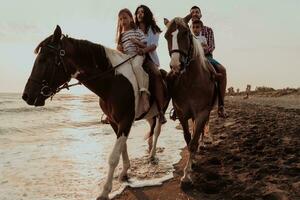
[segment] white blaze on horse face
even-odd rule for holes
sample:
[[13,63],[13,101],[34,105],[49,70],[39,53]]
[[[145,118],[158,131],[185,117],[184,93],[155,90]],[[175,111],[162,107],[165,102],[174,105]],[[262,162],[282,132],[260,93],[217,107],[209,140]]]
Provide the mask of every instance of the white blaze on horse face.
[[[170,65],[175,72],[179,72],[180,68],[180,56],[179,52],[174,52],[171,54],[171,58]],[[178,40],[177,35],[178,37],[178,31],[179,33],[178,29],[172,33],[172,50],[179,50]]]

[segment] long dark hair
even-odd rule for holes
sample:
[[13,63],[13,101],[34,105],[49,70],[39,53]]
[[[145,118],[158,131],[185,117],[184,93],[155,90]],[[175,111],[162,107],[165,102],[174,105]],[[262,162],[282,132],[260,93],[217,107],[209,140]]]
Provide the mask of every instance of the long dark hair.
[[135,12],[135,22],[138,28],[140,23],[138,22],[137,15],[138,10],[141,8],[144,10],[144,20],[146,33],[148,33],[150,26],[154,34],[159,33],[163,32],[162,31],[158,26],[156,23],[156,21],[154,19],[153,14],[149,8],[150,7],[148,7],[144,5],[139,5],[141,6],[138,6]]

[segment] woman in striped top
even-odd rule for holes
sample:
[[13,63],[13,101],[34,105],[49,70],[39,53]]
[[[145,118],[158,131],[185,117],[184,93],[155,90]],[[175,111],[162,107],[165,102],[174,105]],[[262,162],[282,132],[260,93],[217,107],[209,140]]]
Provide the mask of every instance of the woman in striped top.
[[[119,11],[118,17],[117,36],[116,35],[117,49],[125,54],[132,55],[137,54],[139,49],[146,47],[146,38],[144,34],[141,30],[137,29],[134,22],[132,13],[126,8]],[[148,75],[141,66],[144,60],[144,55],[139,55],[132,60],[135,64],[133,64],[133,70],[135,74],[140,92],[144,103],[144,111],[148,111],[150,107],[149,102],[149,93],[148,89],[149,83]]]

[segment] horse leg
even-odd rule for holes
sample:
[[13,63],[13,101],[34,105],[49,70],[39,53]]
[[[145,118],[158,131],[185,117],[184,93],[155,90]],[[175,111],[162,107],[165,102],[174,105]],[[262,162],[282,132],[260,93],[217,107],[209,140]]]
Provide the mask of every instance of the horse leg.
[[149,154],[150,161],[154,161],[156,153],[156,147],[158,138],[160,134],[161,130],[162,123],[160,122],[159,118],[154,119],[156,120],[154,131],[154,140],[152,148],[150,152],[150,156]]
[[204,140],[204,135],[207,139],[208,137],[211,142],[212,140],[212,139],[209,133],[209,118],[205,124],[203,134],[200,135],[199,143],[198,147],[197,152],[200,152],[201,148],[201,147],[205,147],[206,146]]
[[[191,180],[190,173],[189,173],[191,169],[191,164],[189,159],[184,169],[184,174],[182,178],[181,179],[181,187],[184,189],[190,186]],[[188,146],[191,140],[191,134],[189,130],[189,127],[188,120],[183,119],[181,116],[179,116],[179,120],[182,126],[184,133],[184,138]]]
[[[122,156],[123,166],[122,171],[119,176],[119,180],[122,181],[126,181],[128,178],[127,172],[130,167],[130,162],[127,150],[127,145],[126,142],[124,148],[122,152]],[[117,124],[113,123],[115,122],[110,121],[110,124],[114,130],[117,135],[118,132],[118,128]]]
[[184,171],[184,175],[181,179],[181,187],[184,189],[189,188],[192,183],[191,177],[190,174],[192,171],[192,167],[195,156],[198,146],[198,142],[201,134],[203,133],[205,124],[207,122],[209,115],[209,111],[203,111],[196,117],[194,121],[194,125],[193,136],[188,146],[189,152],[189,157],[186,165]]
[[154,130],[156,123],[156,117],[152,117],[154,118],[147,119],[148,122],[150,126],[150,131],[147,135],[146,138],[148,135],[148,151],[151,152],[153,143],[153,138]]
[[183,129],[184,134],[184,138],[188,147],[189,144],[191,139],[191,134],[189,130],[189,127],[188,120],[182,119],[184,118],[179,115],[178,118]]
[[[101,194],[100,197],[97,198],[97,200],[101,200],[108,199],[108,194],[111,192],[112,186],[113,175],[116,167],[118,165],[121,153],[123,153],[124,149],[126,148],[125,152],[126,151],[127,153],[126,143],[128,134],[129,134],[130,129],[132,122],[131,123],[124,125],[121,123],[120,122],[117,135],[117,139],[114,146],[109,158],[109,168],[108,175]],[[128,154],[127,157],[127,159],[125,154],[124,153],[125,157],[125,162],[128,158]]]
[[119,176],[119,180],[122,181],[126,181],[128,180],[128,176],[127,172],[130,167],[130,162],[127,149],[127,145],[125,142],[124,148],[122,152],[122,156],[123,166],[122,170]]

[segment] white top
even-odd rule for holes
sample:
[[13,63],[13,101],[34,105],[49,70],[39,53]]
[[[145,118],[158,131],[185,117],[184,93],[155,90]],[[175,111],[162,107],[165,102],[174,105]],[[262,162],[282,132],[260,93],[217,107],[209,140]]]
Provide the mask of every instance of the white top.
[[138,46],[131,41],[130,39],[134,38],[135,39],[141,42],[145,43],[147,42],[146,39],[145,35],[141,30],[137,29],[133,29],[122,33],[121,36],[121,43],[123,48],[123,52],[126,54],[131,54],[129,55],[136,54],[137,52]]
[[203,36],[202,36],[200,32],[199,36],[195,36],[196,38],[197,39],[198,39],[201,44],[207,45],[207,39]]
[[[146,35],[147,46],[154,45],[157,47],[158,47],[159,35],[161,33],[158,33],[154,34],[151,27],[149,27],[148,33]],[[154,63],[155,64],[158,66],[160,66],[160,64],[158,56],[156,50],[149,52],[148,53],[151,59]]]

